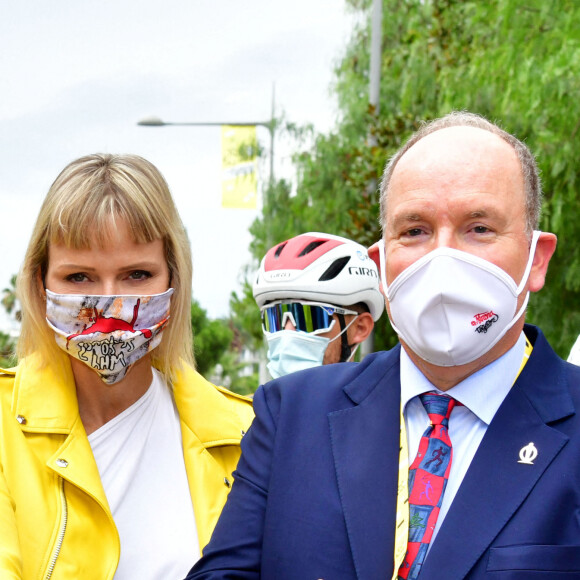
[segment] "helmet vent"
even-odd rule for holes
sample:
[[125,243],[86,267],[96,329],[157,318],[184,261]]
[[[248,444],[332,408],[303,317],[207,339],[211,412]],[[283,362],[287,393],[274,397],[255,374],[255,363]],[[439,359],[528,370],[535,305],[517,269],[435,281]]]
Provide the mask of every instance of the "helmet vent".
[[274,254],[276,258],[278,258],[286,245],[287,245],[287,241],[285,242],[280,244],[276,249],[275,254]]
[[298,257],[302,257],[308,254],[320,246],[326,243],[326,240],[321,240],[317,241],[314,241],[309,243],[298,255]]
[[327,269],[322,275],[319,279],[319,281],[326,281],[334,279],[344,268],[350,259],[350,256],[345,256],[334,261]]

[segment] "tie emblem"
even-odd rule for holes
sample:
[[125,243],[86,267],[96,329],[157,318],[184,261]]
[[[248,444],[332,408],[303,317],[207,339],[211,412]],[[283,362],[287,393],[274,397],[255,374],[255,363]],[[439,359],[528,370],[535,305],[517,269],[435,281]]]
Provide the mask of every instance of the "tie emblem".
[[448,421],[453,407],[458,403],[449,396],[432,393],[425,393],[419,397],[428,414],[431,424],[426,430],[421,439],[417,456],[409,468],[409,535],[406,556],[398,572],[399,579],[407,580],[416,579],[420,571],[428,549],[439,513],[451,466],[452,454],[452,445],[448,433]]

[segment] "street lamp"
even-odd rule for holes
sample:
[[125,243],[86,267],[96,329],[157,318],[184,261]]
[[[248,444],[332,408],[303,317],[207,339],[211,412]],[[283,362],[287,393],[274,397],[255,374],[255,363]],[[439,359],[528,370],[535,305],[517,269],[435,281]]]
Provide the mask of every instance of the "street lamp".
[[[160,118],[155,116],[151,116],[138,121],[137,125],[148,127],[177,126],[232,126],[236,127],[253,126],[260,126],[264,127],[269,131],[270,139],[269,178],[270,187],[274,186],[274,146],[276,123],[275,119],[274,88],[272,94],[272,108],[270,121],[244,122],[165,122]],[[259,364],[260,374],[260,383],[266,381],[265,361],[261,360]],[[266,242],[268,247],[270,247],[269,232],[267,228],[267,237]]]
[[270,143],[269,174],[270,186],[274,181],[274,143],[276,124],[274,117],[274,103],[272,106],[272,117],[270,121],[260,122],[262,121],[252,122],[164,122],[161,118],[154,116],[150,116],[138,121],[137,125],[149,127],[176,126],[222,126],[224,125],[237,127],[252,126],[262,126],[269,130],[270,138]]

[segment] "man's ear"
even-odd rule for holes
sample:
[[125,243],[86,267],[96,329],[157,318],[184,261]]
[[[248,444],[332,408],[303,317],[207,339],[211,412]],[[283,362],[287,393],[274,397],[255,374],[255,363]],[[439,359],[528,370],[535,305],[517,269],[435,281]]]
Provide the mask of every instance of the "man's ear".
[[533,261],[529,277],[529,291],[534,292],[539,291],[544,285],[549,263],[556,249],[557,239],[556,235],[552,233],[542,232],[538,238]]
[[380,268],[379,245],[384,243],[382,239],[372,244],[368,249],[368,255],[370,259],[374,262],[379,272],[379,279],[380,277]]
[[367,312],[363,312],[358,315],[352,325],[348,330],[349,340],[348,339],[349,344],[357,344],[363,342],[370,334],[374,326],[374,322],[371,314]]
[[375,264],[377,268],[379,284],[379,290],[383,295],[383,289],[381,273],[380,257],[380,253],[379,248],[380,244],[384,244],[384,240],[380,239],[367,249],[369,257]]

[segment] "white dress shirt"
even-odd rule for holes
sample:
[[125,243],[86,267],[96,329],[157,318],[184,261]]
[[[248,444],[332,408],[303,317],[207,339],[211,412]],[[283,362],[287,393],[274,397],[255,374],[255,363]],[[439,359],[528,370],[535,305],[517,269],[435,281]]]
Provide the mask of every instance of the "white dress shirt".
[[431,384],[411,360],[402,347],[400,361],[401,395],[408,441],[409,465],[413,461],[417,453],[421,437],[430,423],[428,416],[418,396],[425,392],[435,392],[448,395],[465,405],[454,407],[450,416],[448,432],[453,446],[453,455],[451,469],[440,512],[433,535],[432,544],[491,421],[516,379],[524,356],[526,340],[523,331],[516,344],[501,357],[445,392],[441,391]]

